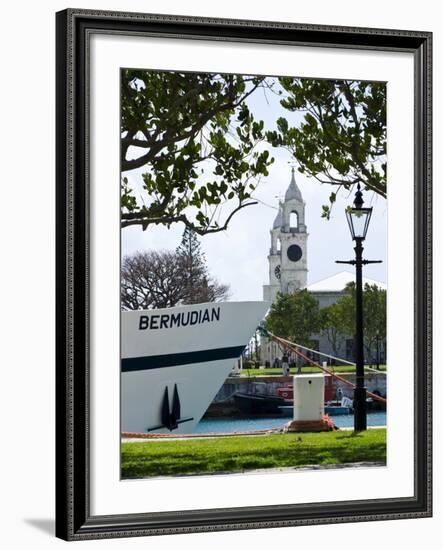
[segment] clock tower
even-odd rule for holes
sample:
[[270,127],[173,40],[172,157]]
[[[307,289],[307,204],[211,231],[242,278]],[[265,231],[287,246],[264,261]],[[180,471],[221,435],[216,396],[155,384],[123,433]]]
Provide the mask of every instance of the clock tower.
[[305,203],[295,180],[293,167],[290,184],[285,194],[284,201],[279,203],[279,209],[270,232],[271,238],[271,246],[268,257],[269,267],[269,284],[263,286],[263,297],[265,301],[274,302],[278,292],[285,293],[290,293],[307,286],[307,241],[308,235],[305,222]]

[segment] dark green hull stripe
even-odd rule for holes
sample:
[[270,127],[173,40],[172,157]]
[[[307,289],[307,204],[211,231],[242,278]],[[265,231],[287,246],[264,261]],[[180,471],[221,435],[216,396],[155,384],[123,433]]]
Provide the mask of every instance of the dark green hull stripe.
[[234,359],[240,357],[245,347],[244,346],[231,347],[207,350],[184,353],[180,353],[164,355],[150,356],[131,358],[126,358],[121,360],[121,368],[122,372],[126,372],[147,370],[191,364],[227,359]]

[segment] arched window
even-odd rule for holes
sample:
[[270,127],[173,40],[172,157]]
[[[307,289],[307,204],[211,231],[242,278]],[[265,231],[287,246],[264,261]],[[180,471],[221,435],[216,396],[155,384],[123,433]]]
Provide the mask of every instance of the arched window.
[[298,227],[298,215],[296,211],[292,211],[290,214],[289,221],[290,229],[297,229]]
[[281,250],[281,242],[280,238],[277,238],[277,252],[280,252]]

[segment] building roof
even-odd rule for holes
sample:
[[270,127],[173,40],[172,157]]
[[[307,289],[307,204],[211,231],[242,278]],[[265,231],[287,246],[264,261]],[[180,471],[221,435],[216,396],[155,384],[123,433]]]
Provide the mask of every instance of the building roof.
[[[295,180],[294,172],[294,168],[292,168],[292,174],[290,183],[286,191],[285,196],[285,202],[294,199],[298,200],[302,202],[303,201],[302,197],[301,192]],[[281,227],[283,223],[283,203],[280,202],[278,212],[274,220],[273,225],[273,229]]]
[[276,217],[273,224],[273,229],[275,229],[281,227],[282,223],[282,210],[280,206]]
[[301,201],[303,200],[302,197],[301,192],[295,180],[294,172],[294,168],[292,168],[292,174],[290,184],[286,192],[285,197],[285,202],[294,199]]
[[[351,272],[343,271],[332,276],[319,281],[307,286],[307,290],[311,292],[339,292],[343,291],[347,284],[355,281],[355,273]],[[377,285],[381,289],[385,289],[387,288],[385,283],[371,279],[363,277],[363,284]]]

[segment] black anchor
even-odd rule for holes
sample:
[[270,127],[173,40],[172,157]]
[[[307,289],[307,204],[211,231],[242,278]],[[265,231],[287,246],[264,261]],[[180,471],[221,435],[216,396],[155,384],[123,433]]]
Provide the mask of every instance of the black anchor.
[[180,418],[181,412],[181,407],[180,400],[176,384],[174,384],[174,388],[172,404],[172,409],[169,408],[169,397],[168,388],[166,385],[161,406],[161,418],[162,424],[148,429],[147,431],[154,431],[162,428],[166,428],[170,431],[177,429],[179,424],[193,420],[194,417]]

